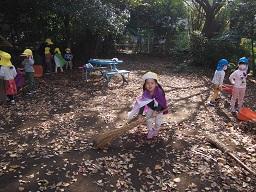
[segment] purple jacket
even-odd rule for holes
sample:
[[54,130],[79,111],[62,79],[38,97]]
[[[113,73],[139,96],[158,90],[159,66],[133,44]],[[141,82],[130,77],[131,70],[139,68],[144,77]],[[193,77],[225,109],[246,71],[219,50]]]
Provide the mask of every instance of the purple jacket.
[[[155,90],[153,95],[151,95],[149,91],[145,90],[143,93],[142,97],[145,98],[151,99],[155,99],[162,108],[167,109],[167,102],[166,100],[164,91],[159,87],[157,85],[157,88]],[[167,112],[167,111],[163,113],[165,114],[169,112]]]
[[18,90],[22,88],[25,84],[25,80],[24,75],[20,72],[18,70],[18,73],[16,77],[15,78],[16,85]]

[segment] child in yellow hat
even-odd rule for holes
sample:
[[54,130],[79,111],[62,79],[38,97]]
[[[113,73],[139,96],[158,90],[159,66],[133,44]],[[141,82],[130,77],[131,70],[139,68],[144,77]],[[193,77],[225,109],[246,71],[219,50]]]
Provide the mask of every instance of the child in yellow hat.
[[37,61],[42,64],[44,72],[50,74],[48,73],[52,72],[52,57],[54,44],[51,38],[46,38],[41,44],[39,47],[38,52],[38,53],[40,57],[40,61]]
[[61,52],[59,48],[55,48],[54,55],[55,69],[55,73],[59,72],[58,71],[58,69],[59,67],[62,73],[63,71],[63,67],[66,63],[65,59],[62,57]]
[[5,82],[5,91],[8,98],[8,100],[11,104],[15,104],[14,96],[17,94],[17,90],[15,80],[15,78],[17,74],[15,67],[12,65],[11,60],[11,55],[8,53],[0,50],[0,76],[2,76],[4,78]]
[[22,61],[22,66],[23,64],[25,72],[25,76],[29,86],[29,90],[28,95],[30,95],[34,93],[35,93],[35,89],[34,72],[34,67],[33,69],[34,62],[32,50],[28,49],[25,49],[21,56],[25,57],[24,58],[23,63]]
[[50,53],[51,48],[47,46],[46,48],[45,46],[45,65],[46,73],[51,73],[52,71],[52,56],[51,51]]
[[47,38],[45,41],[46,45],[53,45],[54,44],[51,39],[52,38]]

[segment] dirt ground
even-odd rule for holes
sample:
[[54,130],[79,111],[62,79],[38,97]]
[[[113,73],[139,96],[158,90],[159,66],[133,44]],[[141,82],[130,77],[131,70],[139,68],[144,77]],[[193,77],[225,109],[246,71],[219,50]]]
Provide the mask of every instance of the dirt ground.
[[[238,164],[219,150],[210,145],[205,139],[205,135],[214,135],[227,146],[238,157],[251,168],[256,170],[256,145],[255,124],[251,127],[236,120],[229,111],[229,95],[224,95],[217,107],[213,108],[205,105],[211,93],[211,88],[210,78],[213,71],[204,72],[200,70],[175,63],[170,59],[129,56],[123,56],[125,63],[118,68],[131,70],[129,85],[122,86],[118,79],[113,79],[108,88],[97,76],[87,83],[83,80],[79,71],[69,72],[52,76],[47,76],[42,79],[38,80],[38,91],[32,98],[23,94],[17,95],[17,106],[0,105],[0,192],[29,191],[62,191],[83,192],[112,191],[194,191],[231,191],[252,192],[256,190],[256,180]],[[165,116],[165,122],[158,137],[150,141],[146,140],[146,125],[139,125],[121,138],[116,139],[108,150],[96,150],[93,145],[94,136],[105,131],[122,126],[125,122],[125,118],[135,98],[141,94],[142,88],[141,75],[149,70],[155,71],[160,74],[160,82],[166,92],[168,100],[170,113]],[[255,95],[256,91],[256,81],[251,79],[248,84],[248,91],[245,104],[256,111]]]

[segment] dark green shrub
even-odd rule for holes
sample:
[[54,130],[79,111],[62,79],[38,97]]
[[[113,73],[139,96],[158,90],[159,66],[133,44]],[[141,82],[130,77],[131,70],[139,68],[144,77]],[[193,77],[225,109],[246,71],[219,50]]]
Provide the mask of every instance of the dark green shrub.
[[249,56],[250,52],[241,48],[240,47],[240,39],[237,39],[231,36],[232,35],[225,34],[221,36],[215,37],[217,38],[208,39],[201,34],[196,32],[192,34],[191,33],[190,45],[190,49],[192,60],[192,64],[199,66],[201,66],[207,68],[209,67],[214,68],[218,60],[222,58],[227,58],[230,62],[235,63],[236,63],[239,57],[244,56]]

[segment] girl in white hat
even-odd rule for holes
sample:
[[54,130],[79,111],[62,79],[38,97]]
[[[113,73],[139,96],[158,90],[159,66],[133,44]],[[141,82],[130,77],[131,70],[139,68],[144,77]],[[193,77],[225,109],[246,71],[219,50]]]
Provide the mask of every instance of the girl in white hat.
[[133,117],[137,115],[141,115],[145,113],[147,121],[147,125],[148,131],[147,137],[148,139],[152,139],[153,137],[157,136],[162,123],[163,123],[163,114],[164,114],[168,113],[167,102],[166,103],[165,93],[163,89],[159,83],[158,82],[157,74],[152,72],[149,72],[144,75],[143,76],[144,85],[143,86],[143,93],[141,97],[137,99],[133,108],[128,114],[128,119],[132,119]]

